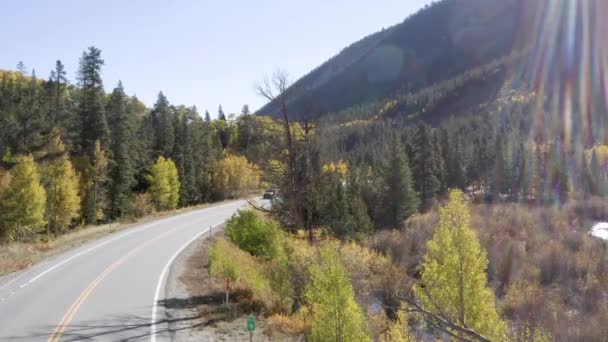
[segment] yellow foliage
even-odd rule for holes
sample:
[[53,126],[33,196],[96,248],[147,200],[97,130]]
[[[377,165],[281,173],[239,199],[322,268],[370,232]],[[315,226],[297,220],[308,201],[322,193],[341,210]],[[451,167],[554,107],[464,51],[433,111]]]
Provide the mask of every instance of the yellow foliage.
[[69,159],[64,156],[61,160],[52,162],[44,168],[44,179],[47,191],[47,210],[46,214],[49,225],[49,229],[54,233],[59,233],[65,230],[73,220],[79,216],[81,199],[78,193],[78,185],[80,181]]
[[291,335],[304,335],[309,333],[310,329],[310,322],[306,321],[306,316],[303,312],[306,310],[302,310],[297,313],[292,315],[278,314],[273,315],[268,319],[267,328],[271,333],[273,335],[278,332],[279,333]]
[[596,155],[601,166],[602,165],[608,163],[608,145],[597,145],[587,150],[586,149],[585,154],[589,163],[591,162],[591,161],[592,155],[594,151]]
[[345,178],[348,173],[349,169],[347,163],[340,159],[337,163],[331,162],[328,164],[323,165],[322,169],[323,173],[333,173],[338,174],[341,178]]
[[46,192],[40,181],[40,177],[36,163],[31,155],[25,156],[17,156],[15,159],[16,164],[11,171],[10,181],[6,187],[0,188],[0,240],[13,240],[22,241],[41,231],[46,224],[44,218],[46,199]]
[[233,155],[228,155],[219,162],[217,174],[215,180],[217,189],[227,198],[237,198],[253,190],[257,190],[260,184],[260,171],[258,167],[248,162],[248,161],[245,157]]
[[310,270],[311,279],[306,288],[305,297],[310,311],[311,325],[310,340],[314,342],[335,341],[370,341],[371,339],[367,332],[367,323],[361,309],[355,300],[355,293],[348,273],[338,251],[333,244],[327,243],[320,246],[316,262],[311,265]]
[[486,252],[481,246],[475,233],[470,226],[470,214],[469,209],[463,198],[463,193],[459,190],[452,190],[449,194],[449,201],[447,205],[440,209],[440,221],[432,240],[427,243],[427,253],[424,257],[422,279],[422,286],[415,286],[415,292],[425,309],[440,315],[447,315],[449,319],[460,325],[469,327],[494,340],[503,340],[507,329],[505,324],[500,318],[496,309],[494,292],[486,286],[487,278],[486,271],[488,264],[488,260]]
[[408,328],[408,323],[405,311],[399,310],[397,314],[397,318],[394,320],[389,319],[383,309],[382,311],[376,313],[372,312],[368,312],[368,317],[373,328],[377,333],[376,340],[380,342],[412,342],[416,341],[414,336],[410,332]]
[[175,209],[179,202],[180,183],[177,169],[173,161],[160,156],[152,167],[152,172],[147,178],[150,183],[150,192],[152,197],[158,208],[158,209],[165,210]]

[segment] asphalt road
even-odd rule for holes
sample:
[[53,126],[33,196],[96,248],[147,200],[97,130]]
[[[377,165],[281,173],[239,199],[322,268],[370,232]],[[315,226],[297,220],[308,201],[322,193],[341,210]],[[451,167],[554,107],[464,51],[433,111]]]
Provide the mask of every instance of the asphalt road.
[[247,202],[237,201],[146,223],[121,231],[44,261],[13,278],[6,278],[0,284],[0,341],[170,341],[169,323],[162,303],[171,299],[165,297],[165,283],[173,259],[191,242],[207,233],[209,228],[220,225]]

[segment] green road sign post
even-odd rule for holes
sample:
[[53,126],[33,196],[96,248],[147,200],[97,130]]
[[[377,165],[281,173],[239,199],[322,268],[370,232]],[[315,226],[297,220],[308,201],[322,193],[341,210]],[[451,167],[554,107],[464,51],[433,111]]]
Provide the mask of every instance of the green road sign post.
[[250,337],[250,342],[252,341],[252,336],[256,326],[255,316],[253,315],[249,315],[247,321],[247,330],[249,331]]

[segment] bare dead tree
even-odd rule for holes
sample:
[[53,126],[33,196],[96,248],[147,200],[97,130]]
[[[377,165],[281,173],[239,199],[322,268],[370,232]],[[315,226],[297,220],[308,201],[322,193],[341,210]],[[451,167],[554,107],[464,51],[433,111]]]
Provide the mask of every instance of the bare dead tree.
[[303,190],[297,176],[298,170],[297,171],[298,150],[294,130],[288,114],[288,102],[289,82],[287,73],[278,69],[270,79],[266,78],[255,88],[258,94],[270,102],[278,102],[281,108],[281,112],[283,131],[287,153],[285,175],[287,178],[287,187],[285,195],[289,210],[293,218],[296,227],[304,227],[304,222],[302,204],[303,204],[302,197]]
[[312,221],[313,193],[313,178],[311,170],[311,155],[310,146],[311,142],[310,139],[314,126],[310,124],[308,120],[306,120],[303,127],[304,133],[305,154],[304,155],[305,160],[304,179],[304,190],[306,199],[306,227],[308,234],[309,243],[313,244],[314,240],[314,236],[313,232]]
[[459,324],[457,319],[452,318],[435,300],[428,290],[422,288],[424,295],[428,298],[434,309],[430,310],[423,307],[418,298],[413,295],[412,289],[414,281],[409,286],[408,290],[403,293],[396,294],[397,299],[406,304],[404,307],[390,307],[394,310],[402,310],[409,313],[419,314],[429,327],[447,334],[457,340],[469,342],[492,342],[489,338],[483,335],[471,328],[463,324]]

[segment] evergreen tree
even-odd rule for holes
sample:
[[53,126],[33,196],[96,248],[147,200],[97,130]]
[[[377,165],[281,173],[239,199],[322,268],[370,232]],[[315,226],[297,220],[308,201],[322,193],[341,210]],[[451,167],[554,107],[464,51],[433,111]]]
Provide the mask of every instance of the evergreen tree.
[[82,174],[81,185],[82,208],[84,221],[88,224],[94,224],[103,219],[106,202],[106,189],[105,185],[107,180],[108,160],[104,150],[102,150],[100,142],[96,141],[94,147],[93,155],[91,159],[84,157],[83,161],[85,165],[84,170]]
[[112,134],[111,145],[112,159],[110,163],[109,180],[109,188],[108,195],[112,219],[122,216],[125,212],[129,210],[131,199],[131,189],[134,184],[134,171],[129,151],[130,143],[132,138],[131,125],[131,121],[126,109],[126,97],[121,81],[114,90],[110,98],[107,110],[108,116],[112,125]]
[[395,135],[389,151],[389,162],[384,172],[385,194],[383,202],[383,206],[385,210],[385,217],[389,226],[395,228],[401,227],[406,219],[417,212],[420,202],[419,198],[413,188],[413,182],[407,155],[404,150],[402,145],[397,136]]
[[67,81],[65,68],[61,61],[57,59],[55,68],[52,72],[48,82],[51,84],[51,106],[49,118],[54,124],[61,125],[66,118],[67,86]]
[[[447,205],[440,209],[440,221],[432,240],[427,243],[427,252],[424,257],[421,284],[415,287],[415,292],[425,309],[435,314],[442,316],[461,327],[470,328],[492,340],[504,340],[506,331],[506,325],[500,318],[496,309],[494,292],[486,286],[487,278],[486,272],[488,261],[486,253],[482,248],[476,235],[470,226],[470,214],[467,205],[464,201],[462,190],[452,190],[449,194],[449,201]],[[452,329],[453,334],[461,336],[461,332]]]
[[15,153],[23,154],[37,152],[43,148],[45,135],[47,131],[48,120],[45,120],[46,104],[43,94],[43,90],[40,83],[34,74],[27,83],[20,78],[18,91],[19,97],[15,105],[13,114],[14,118],[15,139],[13,144]]
[[80,65],[78,73],[78,80],[80,88],[80,97],[78,105],[78,110],[81,122],[81,141],[80,145],[81,151],[93,159],[96,152],[96,145],[98,141],[104,149],[108,140],[108,126],[105,111],[105,93],[101,77],[101,67],[105,64],[101,57],[101,51],[94,47],[89,47],[88,51],[84,52],[80,60]]
[[245,116],[252,114],[250,112],[249,106],[246,104],[242,107],[241,113],[244,117]]
[[[345,177],[347,172],[346,164],[340,162],[337,169],[335,164],[325,165],[320,183],[321,202],[320,207],[320,220],[322,224],[329,226],[338,238],[346,239],[352,236],[353,223],[349,208],[350,208],[349,197],[347,196],[346,181]],[[341,169],[339,168],[345,166]]]
[[526,156],[527,153],[523,145],[520,148],[518,166],[518,178],[516,183],[518,188],[517,193],[523,200],[527,200],[530,193],[531,180],[530,167],[528,160]]
[[224,121],[228,121],[227,120],[226,116],[222,108],[222,105],[220,105],[218,111],[218,120]]
[[24,61],[19,61],[16,66],[17,71],[23,76],[27,75],[27,68],[23,62]]
[[511,167],[507,155],[505,140],[503,135],[499,135],[496,140],[495,145],[495,152],[493,177],[493,181],[491,185],[491,189],[494,200],[499,200],[501,195],[506,195],[510,194],[511,186],[510,188],[511,180]]
[[[201,161],[200,154],[195,153],[193,142],[196,138],[194,128],[194,123],[200,119],[195,106],[191,108],[183,108],[180,116],[179,129],[179,135],[176,139],[181,147],[180,149],[181,155],[181,162],[178,167],[181,182],[180,193],[180,203],[184,206],[196,203],[198,196],[196,186],[196,169],[201,166]],[[202,146],[197,149],[201,152]]]
[[453,141],[446,145],[447,155],[445,156],[446,166],[446,176],[447,180],[446,182],[448,188],[458,188],[463,189],[466,185],[466,175],[464,167],[464,154],[462,150],[462,144],[458,141]]
[[206,110],[205,113],[204,121],[207,123],[210,123],[211,121],[210,113]]
[[420,123],[416,128],[413,145],[414,151],[413,150],[414,157],[412,165],[413,176],[415,183],[415,188],[419,195],[421,200],[421,206],[422,210],[426,210],[433,204],[435,197],[439,191],[441,184],[437,176],[439,174],[436,150],[433,146],[433,141],[431,129],[427,125]]
[[167,157],[169,157],[173,151],[175,141],[174,114],[165,95],[161,92],[159,92],[157,101],[151,112],[152,122],[154,127],[155,137],[155,150],[157,155],[161,155]]
[[29,155],[25,156],[19,156],[14,159],[15,165],[11,171],[8,186],[0,188],[0,240],[5,241],[22,241],[43,230],[46,223],[44,219],[46,199],[46,193],[41,183],[37,167],[32,156]]
[[217,119],[219,120],[214,121],[214,126],[216,130],[217,134],[217,137],[222,148],[222,149],[226,149],[230,144],[232,139],[231,128],[228,122],[225,120]]
[[370,341],[363,312],[356,302],[352,285],[347,271],[340,257],[335,245],[328,244],[320,248],[318,262],[311,264],[311,281],[306,290],[305,297],[310,306],[311,324],[310,340],[314,342],[323,342],[327,341],[346,342]]
[[444,144],[448,141],[442,141],[443,139],[447,139],[447,135],[442,137],[442,131],[435,130],[432,137],[433,149],[436,171],[436,177],[439,182],[439,193],[443,194],[447,192],[448,188],[447,181],[446,164],[444,156],[446,152],[444,152],[442,144]]

